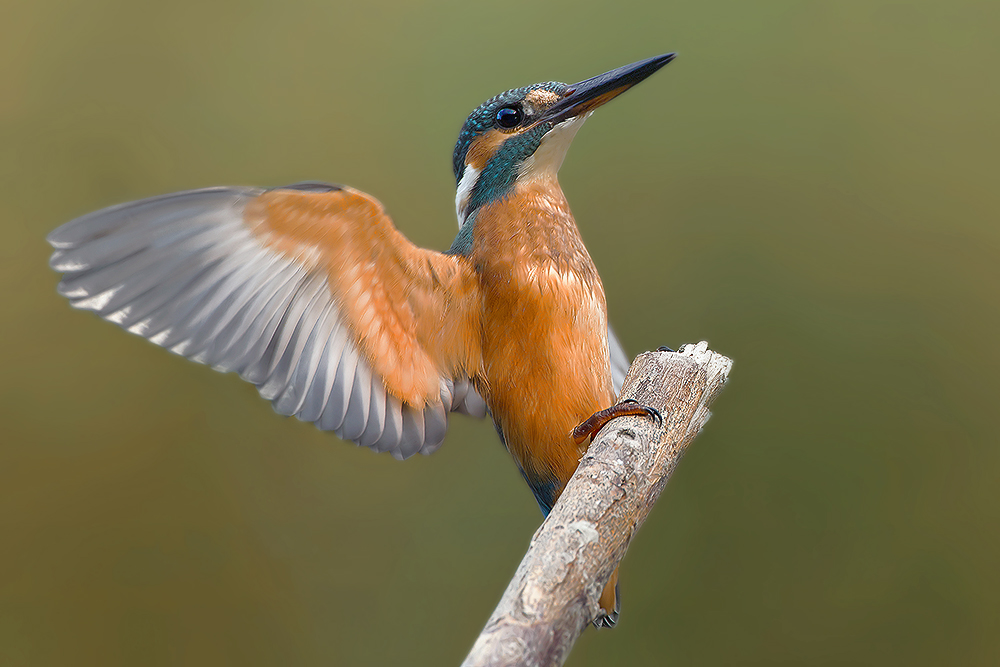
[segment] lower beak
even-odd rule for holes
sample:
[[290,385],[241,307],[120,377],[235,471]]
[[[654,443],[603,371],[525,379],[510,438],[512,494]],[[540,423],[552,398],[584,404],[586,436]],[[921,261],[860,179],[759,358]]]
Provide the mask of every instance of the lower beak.
[[587,113],[606,103],[656,72],[676,57],[676,53],[668,53],[618,68],[570,86],[562,99],[547,110],[541,120],[556,123]]

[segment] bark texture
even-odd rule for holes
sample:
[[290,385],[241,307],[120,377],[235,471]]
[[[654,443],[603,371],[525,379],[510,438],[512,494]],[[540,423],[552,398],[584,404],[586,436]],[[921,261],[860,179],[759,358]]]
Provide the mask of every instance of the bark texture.
[[520,665],[538,667],[563,664],[577,638],[597,614],[600,593],[625,553],[632,538],[649,513],[681,456],[711,415],[708,408],[726,382],[732,361],[708,349],[707,342],[683,346],[679,352],[646,352],[635,359],[627,375],[620,400],[631,399],[658,409],[664,418],[662,427],[645,417],[622,417],[611,421],[596,437],[554,508],[533,537],[529,548],[497,607],[463,664],[470,667]]

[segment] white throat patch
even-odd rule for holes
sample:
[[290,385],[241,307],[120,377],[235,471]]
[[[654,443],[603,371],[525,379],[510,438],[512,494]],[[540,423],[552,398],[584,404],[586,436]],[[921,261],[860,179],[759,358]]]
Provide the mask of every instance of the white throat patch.
[[554,179],[577,132],[592,112],[588,112],[579,116],[569,119],[558,124],[544,136],[539,146],[532,155],[522,162],[519,181],[527,181],[539,179]]
[[[587,113],[564,121],[558,124],[544,136],[539,146],[534,153],[522,162],[518,178],[518,182],[548,179],[555,179],[558,171],[577,132],[592,112]],[[467,164],[457,188],[455,203],[459,230],[464,226],[467,216],[467,209],[472,191],[482,171]]]

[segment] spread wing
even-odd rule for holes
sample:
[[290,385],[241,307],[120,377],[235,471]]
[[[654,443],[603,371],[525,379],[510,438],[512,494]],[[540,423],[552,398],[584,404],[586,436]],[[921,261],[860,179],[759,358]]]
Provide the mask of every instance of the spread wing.
[[484,417],[487,408],[469,382],[479,366],[478,283],[466,259],[416,247],[397,231],[377,200],[350,188],[317,184],[303,184],[270,190],[244,187],[211,188],[162,196],[104,209],[64,224],[47,238],[56,249],[50,265],[65,274],[58,289],[75,307],[88,310],[174,352],[224,372],[233,371],[254,384],[279,413],[298,417],[346,439],[401,458],[434,451],[443,440],[450,410]]
[[623,383],[630,366],[630,362],[619,340],[614,332],[609,325],[608,334],[608,339],[610,359],[610,364],[614,389],[616,396],[620,396],[622,391]]

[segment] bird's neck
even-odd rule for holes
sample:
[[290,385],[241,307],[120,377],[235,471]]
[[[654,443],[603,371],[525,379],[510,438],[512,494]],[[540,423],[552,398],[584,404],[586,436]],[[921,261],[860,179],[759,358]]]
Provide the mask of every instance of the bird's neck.
[[469,256],[478,271],[504,278],[533,277],[540,272],[570,273],[599,289],[600,283],[595,267],[584,245],[566,199],[555,177],[548,179],[532,179],[516,183],[508,195],[485,204],[476,212]]

